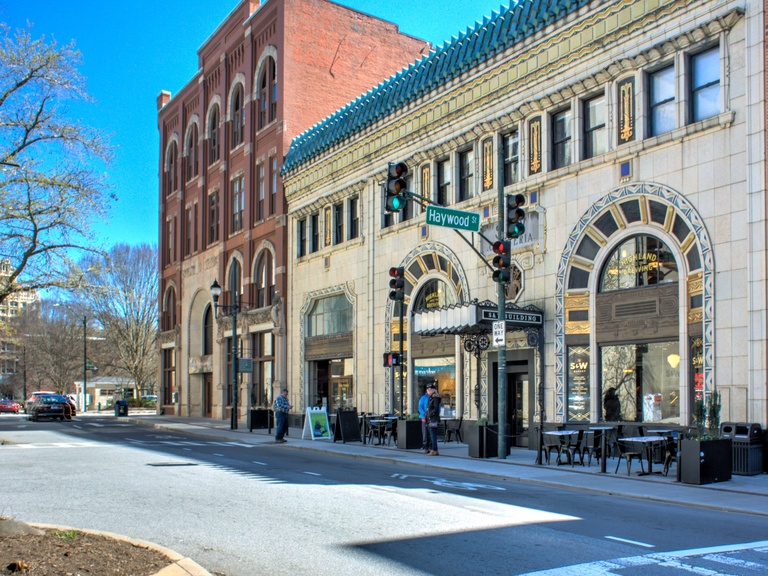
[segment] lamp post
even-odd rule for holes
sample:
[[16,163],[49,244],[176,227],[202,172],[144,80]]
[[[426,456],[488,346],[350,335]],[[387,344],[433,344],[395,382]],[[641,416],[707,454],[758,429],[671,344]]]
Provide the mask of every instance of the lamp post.
[[238,428],[238,380],[237,382],[238,368],[237,335],[237,313],[238,309],[237,292],[235,278],[231,278],[230,284],[232,288],[232,303],[229,305],[219,304],[219,299],[223,290],[215,279],[210,288],[213,299],[215,309],[224,309],[230,311],[232,320],[232,337],[231,354],[232,376],[232,402],[231,421],[230,428],[234,430]]
[[83,413],[87,412],[87,342],[86,330],[87,324],[87,319],[85,315],[83,315],[82,324],[83,322],[83,383],[82,387],[83,403]]

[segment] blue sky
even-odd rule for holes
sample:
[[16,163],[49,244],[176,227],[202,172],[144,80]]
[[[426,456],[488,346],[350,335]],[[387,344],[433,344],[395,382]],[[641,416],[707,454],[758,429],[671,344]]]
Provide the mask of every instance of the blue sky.
[[[237,4],[237,0],[131,0],[124,2],[81,0],[0,0],[0,21],[15,29],[33,23],[32,37],[54,38],[61,45],[73,40],[82,54],[81,72],[87,80],[87,89],[96,101],[93,105],[73,107],[72,111],[86,123],[107,132],[115,149],[115,159],[107,169],[108,179],[118,197],[107,222],[97,223],[96,229],[100,242],[107,248],[118,242],[156,244],[158,237],[158,140],[156,98],[162,89],[177,93],[197,72],[197,50]],[[398,24],[401,31],[438,45],[500,8],[501,0],[338,0],[337,3],[365,12]]]

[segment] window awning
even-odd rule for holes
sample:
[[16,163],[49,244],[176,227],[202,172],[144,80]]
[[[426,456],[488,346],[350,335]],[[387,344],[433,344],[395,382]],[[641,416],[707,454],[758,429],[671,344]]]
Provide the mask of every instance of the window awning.
[[[424,336],[447,335],[468,335],[484,333],[491,333],[493,322],[499,320],[498,307],[495,303],[488,301],[479,302],[474,301],[466,304],[457,304],[435,309],[421,310],[413,314],[413,334]],[[539,328],[543,326],[544,314],[539,308],[531,305],[522,308],[507,302],[505,309],[506,331],[516,331],[533,328]]]

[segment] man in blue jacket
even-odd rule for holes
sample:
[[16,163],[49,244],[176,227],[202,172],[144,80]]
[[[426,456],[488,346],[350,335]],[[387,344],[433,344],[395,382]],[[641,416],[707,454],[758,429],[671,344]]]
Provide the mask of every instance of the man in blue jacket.
[[419,401],[418,407],[422,430],[422,439],[423,437],[422,448],[424,453],[429,453],[431,450],[431,442],[426,420],[426,414],[429,398],[429,396],[425,387],[423,395]]

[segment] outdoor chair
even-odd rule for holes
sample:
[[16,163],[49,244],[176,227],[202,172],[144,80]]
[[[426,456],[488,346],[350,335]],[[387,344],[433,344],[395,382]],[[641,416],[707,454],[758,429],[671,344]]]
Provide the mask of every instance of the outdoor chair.
[[[600,434],[592,430],[588,431],[585,431],[582,441],[582,445],[581,449],[582,453],[582,465],[585,456],[588,456],[588,461],[587,466],[591,466],[591,460],[594,455],[598,462],[598,464],[601,457]],[[598,432],[604,432],[603,430]]]
[[572,467],[574,466],[576,454],[579,456],[579,463],[583,466],[583,446],[585,430],[579,430],[577,434],[566,437],[564,442],[563,449],[567,454]]
[[546,458],[547,465],[550,463],[550,456],[553,451],[557,455],[556,460],[557,465],[561,463],[561,450],[562,446],[559,437],[545,434],[543,436],[543,447],[542,449]]
[[452,437],[456,439],[454,441],[463,443],[461,428],[463,420],[463,415],[457,421],[453,421],[451,425],[446,427],[444,442],[451,442]]
[[622,458],[625,460],[627,468],[627,475],[629,476],[631,472],[631,460],[636,459],[640,464],[642,473],[644,474],[643,457],[643,451],[642,447],[638,447],[637,443],[618,441],[617,446],[619,451],[616,469],[614,473],[617,474]]

